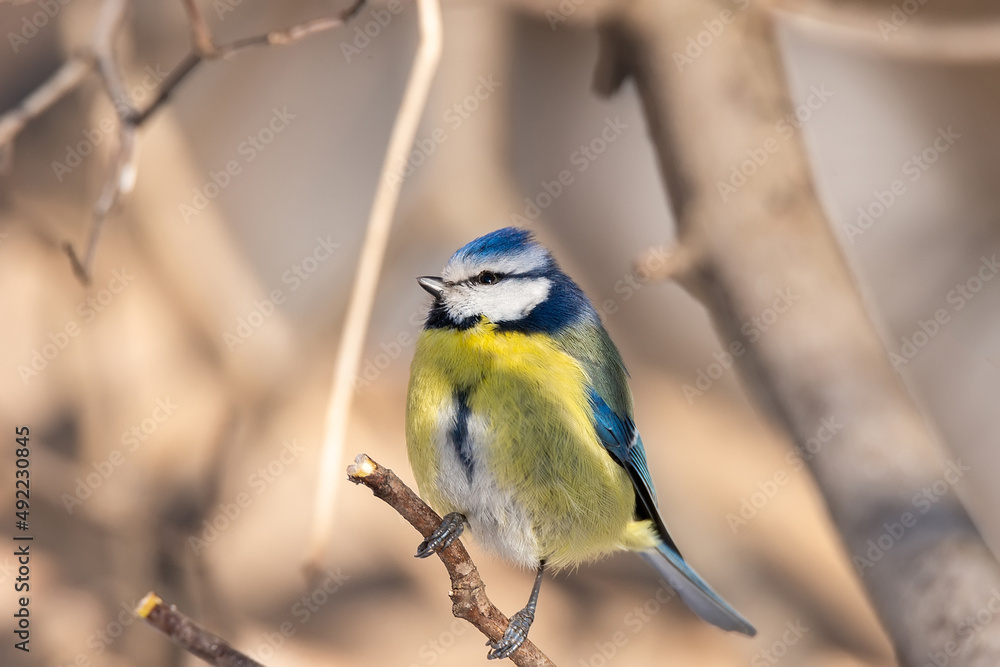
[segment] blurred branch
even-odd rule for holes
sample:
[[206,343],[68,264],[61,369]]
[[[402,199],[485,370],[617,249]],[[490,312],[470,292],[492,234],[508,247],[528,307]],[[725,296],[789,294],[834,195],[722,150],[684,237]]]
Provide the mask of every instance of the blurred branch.
[[136,610],[136,614],[147,621],[150,625],[159,630],[188,652],[211,665],[219,667],[265,667],[259,663],[233,648],[221,638],[199,626],[196,622],[179,612],[173,607],[165,606],[161,598],[151,591],[140,602]]
[[309,36],[343,25],[355,16],[365,4],[366,0],[354,0],[350,6],[333,15],[314,19],[277,30],[236,40],[220,46],[215,46],[210,30],[194,0],[182,0],[189,18],[194,44],[194,48],[167,76],[157,93],[146,107],[129,115],[128,119],[134,126],[140,126],[167,101],[176,87],[204,61],[230,57],[244,49],[257,46],[275,46],[291,44]]
[[869,7],[852,4],[849,9],[835,2],[807,0],[779,0],[772,9],[778,17],[813,36],[825,39],[835,38],[848,45],[901,58],[937,62],[980,63],[1000,60],[1000,19],[972,22],[952,22],[940,19],[926,19],[905,13],[895,4],[891,10],[883,5]]
[[[62,247],[68,256],[75,274],[85,284],[89,284],[98,241],[108,214],[121,195],[130,191],[135,181],[134,125],[120,119],[117,143],[101,194],[94,206],[92,225],[82,260],[68,241]],[[95,27],[93,46],[94,61],[108,97],[114,103],[126,105],[128,109],[132,109],[114,49],[115,41],[122,28],[128,4],[127,0],[107,0],[103,5]]]
[[81,54],[70,58],[53,74],[18,105],[0,116],[0,168],[12,163],[14,140],[29,122],[46,111],[61,98],[78,85],[92,69],[92,54]]
[[168,99],[177,86],[204,60],[228,57],[247,47],[290,44],[308,36],[342,25],[359,12],[366,0],[354,0],[350,6],[335,15],[314,19],[282,29],[240,39],[219,47],[214,46],[210,31],[194,0],[182,0],[189,17],[195,48],[170,72],[149,104],[140,110],[135,108],[128,94],[114,48],[115,42],[122,28],[130,0],[105,0],[96,21],[92,45],[80,54],[72,57],[21,103],[0,117],[0,169],[11,164],[15,138],[29,121],[42,114],[64,95],[77,86],[95,68],[102,81],[105,93],[117,109],[125,109],[120,115],[117,142],[100,195],[94,206],[92,225],[82,257],[68,241],[61,245],[68,256],[75,275],[85,284],[89,284],[99,238],[108,215],[121,196],[130,192],[136,180],[135,159],[135,131],[151,117]]
[[[950,666],[1000,665],[1000,634],[971,631],[968,623],[990,605],[990,595],[1000,589],[1000,569],[952,489],[961,462],[949,460],[894,371],[816,196],[800,134],[777,132],[791,108],[770,10],[751,2],[742,12],[729,12],[723,33],[694,58],[683,59],[686,44],[713,21],[721,25],[718,3],[708,0],[635,0],[605,22],[602,59],[618,60],[601,66],[601,93],[610,94],[624,77],[612,74],[625,69],[634,77],[678,229],[681,248],[695,249],[684,282],[709,310],[723,342],[742,342],[741,325],[770,312],[769,328],[736,359],[749,392],[786,429],[805,456],[851,560],[904,666],[922,665],[928,656],[947,654]],[[739,171],[749,155],[765,155],[748,175]],[[923,507],[920,494],[942,486],[946,490]],[[805,448],[819,438],[826,444],[820,451]]]
[[420,29],[420,40],[403,98],[394,123],[370,214],[334,364],[331,392],[327,406],[310,547],[305,566],[309,572],[317,572],[332,533],[338,468],[342,461],[355,379],[357,375],[386,246],[402,183],[398,165],[404,164],[411,149],[442,52],[442,30],[439,0],[417,0]]
[[[498,641],[510,621],[487,597],[484,584],[473,561],[460,540],[456,540],[438,554],[450,576],[452,589],[448,595],[452,599],[454,616],[468,621],[491,641]],[[364,454],[359,454],[347,469],[348,479],[356,484],[364,484],[378,497],[394,509],[426,538],[440,525],[442,519],[389,469],[383,467]],[[509,657],[518,667],[554,667],[554,665],[529,639]]]

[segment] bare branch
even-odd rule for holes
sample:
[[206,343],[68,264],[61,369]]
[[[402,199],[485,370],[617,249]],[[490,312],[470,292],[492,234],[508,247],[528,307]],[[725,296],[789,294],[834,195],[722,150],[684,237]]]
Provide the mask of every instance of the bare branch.
[[162,599],[151,591],[140,602],[135,611],[137,615],[144,619],[153,627],[159,630],[184,649],[209,664],[219,667],[265,667],[259,663],[233,648],[221,638],[198,625],[195,621],[180,613],[172,606],[168,607],[164,605]]
[[134,112],[115,53],[115,41],[121,30],[128,5],[127,0],[107,0],[103,6],[95,27],[93,48],[96,65],[108,97],[116,107],[123,106],[127,111],[124,118],[119,117],[118,141],[101,194],[94,207],[94,216],[84,254],[81,258],[70,243],[63,244],[63,248],[69,257],[74,273],[83,284],[90,283],[98,241],[108,215],[122,194],[131,190],[135,180],[134,155],[134,127],[128,119]]
[[[468,621],[491,641],[498,641],[510,621],[487,597],[484,584],[474,563],[460,540],[456,540],[438,554],[450,576],[452,589],[448,596],[452,599],[454,616]],[[349,481],[369,487],[377,498],[378,497],[394,509],[426,538],[441,524],[441,517],[436,513],[388,468],[384,468],[365,454],[359,454],[347,470]],[[509,657],[518,667],[554,667],[554,665],[529,639]]]
[[7,160],[10,160],[14,139],[27,123],[48,110],[52,105],[77,86],[91,70],[93,66],[93,58],[88,54],[71,57],[53,74],[18,105],[0,116],[0,150],[7,150]]
[[343,25],[357,14],[363,6],[365,0],[356,0],[351,6],[338,15],[334,16],[317,18],[279,30],[271,31],[266,34],[240,39],[218,48],[220,57],[228,57],[240,50],[248,47],[272,45],[288,45],[309,36]]
[[315,502],[312,538],[306,564],[307,570],[317,570],[330,538],[333,525],[336,472],[341,464],[354,387],[386,246],[402,182],[396,166],[403,163],[412,146],[442,52],[442,30],[439,0],[417,0],[420,26],[420,41],[404,95],[394,123],[370,215],[336,357],[325,419],[321,464],[318,471],[318,488]]
[[114,102],[120,101],[125,104],[131,109],[131,102],[129,98],[115,53],[115,42],[124,23],[125,13],[128,7],[128,0],[106,0],[96,21],[92,46],[97,63],[97,68],[109,97]]
[[211,34],[200,12],[191,0],[184,0],[192,25],[195,43],[195,49],[184,58],[169,74],[148,106],[134,114],[130,120],[137,126],[141,125],[168,100],[172,92],[200,64],[205,60],[231,57],[243,49],[258,46],[288,45],[309,36],[343,25],[357,14],[364,5],[366,0],[356,0],[348,7],[335,15],[314,19],[282,29],[244,38],[216,47],[212,41]]
[[127,92],[115,50],[115,42],[121,31],[129,4],[128,0],[106,0],[96,21],[91,47],[86,53],[71,58],[20,104],[0,117],[0,170],[12,164],[13,140],[29,121],[41,114],[81,82],[87,73],[96,68],[107,95],[117,109],[124,109],[119,118],[118,142],[100,195],[94,206],[94,217],[82,257],[69,242],[61,244],[69,258],[75,275],[85,284],[89,283],[99,238],[108,215],[121,196],[129,192],[135,181],[135,130],[150,118],[169,98],[178,85],[205,59],[227,57],[247,47],[290,44],[311,35],[340,26],[359,12],[366,0],[356,0],[337,15],[315,19],[261,35],[240,39],[216,49],[210,30],[194,0],[182,0],[190,21],[195,47],[169,74],[150,103],[142,109],[136,109]]

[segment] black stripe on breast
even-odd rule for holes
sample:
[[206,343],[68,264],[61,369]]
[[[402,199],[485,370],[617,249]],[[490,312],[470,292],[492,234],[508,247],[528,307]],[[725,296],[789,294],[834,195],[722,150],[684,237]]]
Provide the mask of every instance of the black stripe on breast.
[[469,389],[459,389],[454,392],[455,412],[455,423],[449,433],[449,438],[465,471],[468,480],[472,482],[474,463],[473,459],[472,444],[469,439],[468,425],[471,414],[471,409],[468,403]]

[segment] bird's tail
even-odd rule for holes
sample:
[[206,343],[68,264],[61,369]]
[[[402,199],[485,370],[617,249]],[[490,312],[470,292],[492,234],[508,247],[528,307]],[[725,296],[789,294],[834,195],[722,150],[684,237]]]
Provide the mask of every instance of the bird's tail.
[[643,559],[653,566],[689,607],[704,620],[725,630],[739,632],[748,636],[754,636],[757,631],[747,620],[716,593],[709,586],[675,551],[661,542],[658,548],[639,552]]

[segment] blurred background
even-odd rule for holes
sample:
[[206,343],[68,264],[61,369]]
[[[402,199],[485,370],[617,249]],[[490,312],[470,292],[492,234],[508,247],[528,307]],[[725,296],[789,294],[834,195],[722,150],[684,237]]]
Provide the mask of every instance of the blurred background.
[[[0,415],[5,451],[13,451],[14,425],[31,428],[32,631],[30,655],[12,649],[15,558],[0,549],[0,664],[33,665],[200,665],[129,612],[149,589],[267,665],[477,665],[486,661],[482,636],[451,616],[446,573],[437,562],[412,559],[419,535],[366,490],[339,483],[335,532],[321,573],[311,582],[303,574],[333,357],[381,162],[417,40],[415,7],[372,3],[347,26],[286,47],[250,50],[200,67],[138,134],[138,184],[107,220],[89,288],[75,278],[60,243],[84,245],[107,168],[114,111],[95,76],[25,128],[0,179]],[[479,2],[444,3],[445,49],[402,192],[359,375],[343,466],[364,451],[412,484],[404,449],[403,410],[409,362],[428,299],[412,278],[437,272],[457,246],[509,223],[530,226],[598,305],[632,373],[636,412],[666,520],[687,559],[760,629],[755,639],[720,633],[659,592],[657,578],[638,558],[624,553],[545,582],[531,638],[558,664],[587,667],[615,664],[880,666],[893,664],[892,653],[807,472],[784,436],[754,412],[734,371],[718,360],[733,341],[719,339],[700,303],[675,284],[654,282],[632,261],[673,240],[674,230],[634,86],[605,101],[589,92],[598,43],[595,30]],[[901,60],[779,24],[789,85],[824,206],[902,376],[950,451],[968,469],[955,487],[995,553],[1000,544],[1000,447],[1000,282],[993,258],[1000,252],[1000,66]],[[72,0],[26,38],[25,25],[41,3],[0,3],[0,112],[11,109],[89,39],[100,1]],[[189,28],[180,2],[137,2],[118,45],[132,100],[140,105],[190,47]],[[219,43],[337,11],[334,3],[219,0],[200,3]],[[494,602],[509,614],[523,606],[533,576],[496,561],[468,543]],[[966,1],[922,7],[928,18],[975,21],[990,3]],[[14,453],[0,457],[0,503],[13,507]],[[875,15],[892,15],[888,3],[864,3]],[[608,127],[601,152],[585,150]],[[7,545],[14,530],[11,516],[0,528]],[[572,177],[556,194],[553,184],[565,169]]]

